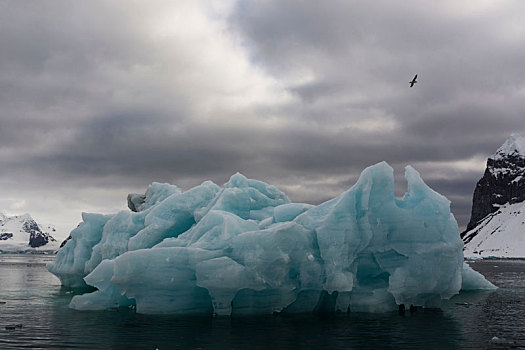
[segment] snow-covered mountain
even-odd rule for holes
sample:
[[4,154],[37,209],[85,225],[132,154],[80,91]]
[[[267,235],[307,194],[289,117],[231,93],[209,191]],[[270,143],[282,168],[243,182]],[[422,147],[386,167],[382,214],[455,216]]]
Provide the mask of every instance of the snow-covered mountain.
[[484,175],[478,182],[474,193],[471,219],[466,230],[461,236],[465,244],[465,256],[470,257],[525,257],[525,137],[513,133],[498,150],[487,161],[487,165]]
[[40,225],[28,214],[13,216],[8,217],[0,212],[0,252],[19,252],[52,251],[58,249],[59,243],[51,234],[57,230],[51,225]]

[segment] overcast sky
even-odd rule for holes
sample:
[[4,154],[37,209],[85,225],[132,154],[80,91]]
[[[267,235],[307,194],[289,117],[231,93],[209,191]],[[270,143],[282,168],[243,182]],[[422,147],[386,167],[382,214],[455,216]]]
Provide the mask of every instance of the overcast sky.
[[[185,190],[208,179],[222,185],[235,172],[276,185],[293,200],[317,204],[349,188],[365,168],[385,159],[395,170],[397,196],[404,194],[404,166],[412,164],[432,188],[448,197],[460,227],[469,220],[473,190],[484,170],[486,160],[512,132],[525,132],[525,1],[472,0],[338,1],[275,0],[261,1],[115,1],[58,1],[0,0],[0,211],[10,215],[28,212],[39,222],[56,224],[64,236],[80,222],[82,211],[109,213],[125,209],[128,192],[143,192],[151,181],[174,183]],[[408,83],[417,72],[419,79],[412,89]]]

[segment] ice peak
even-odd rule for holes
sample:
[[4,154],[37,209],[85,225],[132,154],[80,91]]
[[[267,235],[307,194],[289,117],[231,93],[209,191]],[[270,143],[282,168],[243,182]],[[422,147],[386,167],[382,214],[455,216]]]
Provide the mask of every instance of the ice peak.
[[26,221],[33,220],[33,219],[29,213],[25,213],[21,215],[18,217],[22,220]]
[[229,181],[223,186],[227,188],[240,187],[248,187],[248,179],[242,174],[238,172],[236,173],[230,177]]
[[491,156],[492,159],[497,159],[505,157],[509,155],[519,155],[525,158],[525,138],[521,134],[513,133],[510,136],[496,152],[496,153]]

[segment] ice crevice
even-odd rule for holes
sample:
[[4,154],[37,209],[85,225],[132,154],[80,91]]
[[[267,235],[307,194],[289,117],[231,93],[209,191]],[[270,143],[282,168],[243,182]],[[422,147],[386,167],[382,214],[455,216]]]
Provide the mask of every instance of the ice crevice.
[[71,238],[59,251],[54,262],[47,265],[48,270],[57,276],[66,287],[96,287],[97,291],[73,297],[69,307],[80,310],[96,310],[135,305],[138,313],[157,314],[251,315],[255,314],[351,311],[378,312],[397,310],[400,304],[428,307],[438,305],[441,300],[450,298],[461,290],[494,289],[493,285],[463,262],[463,244],[459,236],[457,224],[450,210],[450,202],[425,184],[416,170],[408,166],[405,173],[409,188],[402,199],[395,198],[393,170],[385,161],[364,170],[355,185],[335,198],[316,206],[303,203],[292,203],[285,194],[274,186],[236,174],[222,187],[209,181],[184,192],[174,185],[154,183],[147,189],[145,195],[131,194],[128,198],[130,210],[111,215],[83,214],[83,222],[71,232]]

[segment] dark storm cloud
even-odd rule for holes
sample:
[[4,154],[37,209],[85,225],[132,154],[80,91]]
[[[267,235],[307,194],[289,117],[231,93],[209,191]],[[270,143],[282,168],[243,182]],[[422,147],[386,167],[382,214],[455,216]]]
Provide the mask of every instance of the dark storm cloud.
[[[243,33],[252,50],[253,60],[262,62],[271,74],[286,75],[305,68],[315,79],[302,84],[292,84],[291,88],[299,94],[306,105],[328,99],[325,114],[337,113],[342,104],[334,104],[332,97],[337,94],[347,97],[345,102],[358,95],[361,105],[375,106],[387,109],[410,131],[415,128],[410,124],[420,122],[423,118],[430,123],[441,117],[455,117],[462,125],[460,131],[487,132],[493,129],[491,124],[483,130],[484,120],[476,124],[476,116],[457,109],[489,109],[494,119],[515,118],[522,106],[524,68],[521,63],[525,57],[525,50],[521,49],[524,39],[507,31],[514,26],[521,27],[514,12],[523,5],[516,2],[507,2],[503,5],[487,9],[470,5],[471,9],[461,13],[461,4],[454,5],[450,2],[437,3],[409,1],[395,4],[386,1],[375,3],[373,7],[362,1],[338,1],[329,3],[288,1],[268,1],[264,2],[243,2],[232,19]],[[421,83],[411,90],[405,88],[413,73],[419,73]],[[503,123],[506,129],[523,128],[519,120],[514,119]],[[440,118],[445,126],[454,121]],[[467,131],[465,119],[472,123]],[[457,132],[458,128],[451,127],[449,133]]]
[[144,181],[155,179],[170,180],[175,176],[197,176],[202,178],[216,172],[231,172],[232,164],[248,161],[250,156],[249,150],[242,150],[240,145],[249,143],[249,135],[233,134],[220,130],[190,125],[178,125],[160,118],[151,120],[151,116],[132,118],[128,115],[110,116],[81,127],[77,134],[60,152],[40,160],[42,166],[50,163],[59,172],[75,177],[103,175],[114,175],[117,183],[127,176],[138,177]]
[[[516,11],[523,10],[523,4],[513,1],[502,3],[407,2],[397,3],[381,1],[372,5],[360,1],[304,2],[286,1],[241,2],[231,19],[251,50],[252,60],[261,64],[270,74],[283,77],[289,87],[302,101],[294,117],[298,120],[317,119],[322,123],[341,123],[372,107],[383,111],[398,123],[398,128],[385,135],[357,131],[330,135],[315,134],[315,129],[302,131],[287,140],[289,146],[278,159],[292,168],[308,171],[309,167],[328,169],[327,173],[348,170],[352,172],[380,160],[387,160],[398,172],[405,163],[424,161],[456,161],[480,155],[489,156],[512,133],[525,130],[523,119],[523,102],[525,82],[524,49],[524,28]],[[454,199],[452,206],[461,225],[468,219],[473,186],[482,173],[480,168],[479,173],[470,171],[449,179],[433,180],[431,172],[424,174],[433,188]],[[412,90],[406,85],[415,73],[419,73],[419,82]],[[316,145],[312,152],[302,152],[309,145]],[[349,104],[354,109],[347,113]],[[297,75],[304,75],[304,82]]]
[[[27,211],[39,210],[53,218],[42,204],[30,206],[34,192],[57,203],[55,212],[70,210],[111,210],[122,204],[127,191],[142,191],[152,181],[172,182],[187,188],[208,179],[222,185],[235,171],[280,186],[294,200],[318,203],[352,186],[364,168],[385,159],[395,169],[396,195],[404,194],[403,167],[412,162],[432,188],[447,196],[461,225],[468,221],[473,186],[483,171],[483,161],[513,132],[525,131],[523,116],[525,89],[525,30],[520,18],[525,6],[519,2],[381,1],[371,4],[360,1],[240,1],[217,3],[193,1],[140,1],[85,2],[55,1],[37,2],[0,0],[0,186],[6,202]],[[410,89],[407,82],[418,72],[420,82]]]

